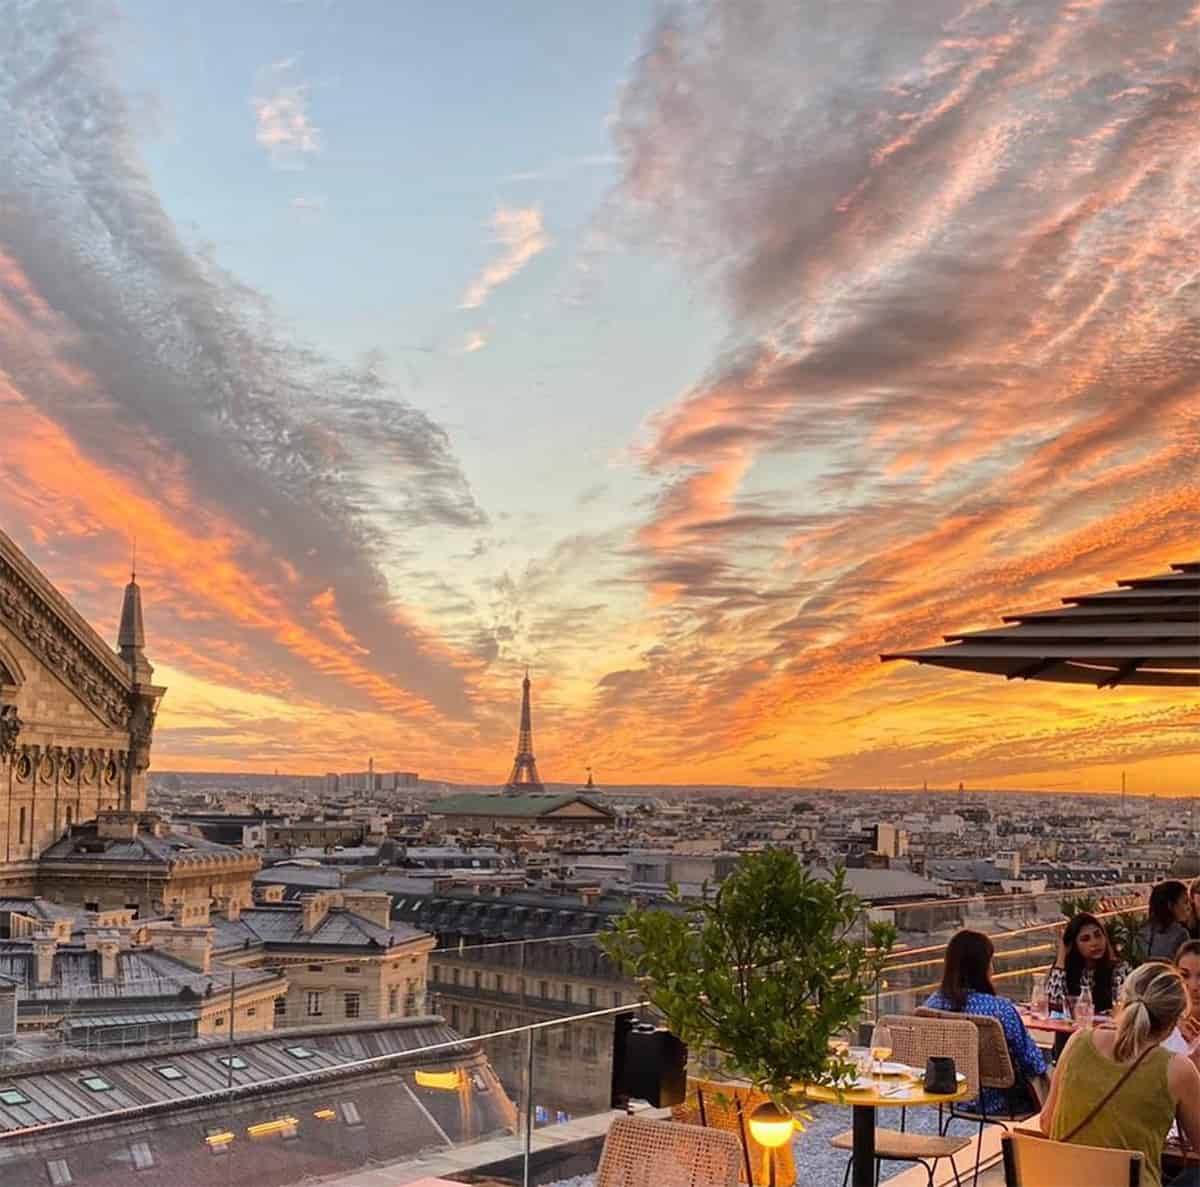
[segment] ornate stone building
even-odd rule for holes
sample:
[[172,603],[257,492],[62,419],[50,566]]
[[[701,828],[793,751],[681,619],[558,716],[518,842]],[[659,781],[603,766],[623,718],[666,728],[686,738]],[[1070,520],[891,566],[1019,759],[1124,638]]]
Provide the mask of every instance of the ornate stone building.
[[5,534],[0,532],[0,863],[0,893],[34,893],[38,857],[74,823],[94,819],[105,809],[143,810],[153,725],[164,689],[153,684],[153,670],[145,656],[140,590],[133,578],[125,589],[117,651],[108,646]]

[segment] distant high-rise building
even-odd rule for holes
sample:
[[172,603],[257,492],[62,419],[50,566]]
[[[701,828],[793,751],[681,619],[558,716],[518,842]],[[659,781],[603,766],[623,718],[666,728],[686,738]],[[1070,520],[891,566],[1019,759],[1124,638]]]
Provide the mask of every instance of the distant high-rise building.
[[523,682],[522,704],[517,751],[505,791],[514,794],[543,791],[544,787],[539,776],[533,751],[531,717],[531,682],[527,669]]

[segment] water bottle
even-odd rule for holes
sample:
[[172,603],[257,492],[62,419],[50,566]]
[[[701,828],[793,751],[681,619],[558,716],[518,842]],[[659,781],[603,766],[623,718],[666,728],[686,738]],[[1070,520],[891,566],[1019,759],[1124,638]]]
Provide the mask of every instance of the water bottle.
[[1095,1011],[1093,997],[1089,986],[1083,985],[1073,1013],[1075,1020],[1081,1027],[1090,1027],[1094,1021]]
[[1037,1018],[1046,1017],[1049,1011],[1049,1004],[1047,990],[1047,980],[1045,976],[1036,976],[1034,981],[1030,1005],[1032,1015]]

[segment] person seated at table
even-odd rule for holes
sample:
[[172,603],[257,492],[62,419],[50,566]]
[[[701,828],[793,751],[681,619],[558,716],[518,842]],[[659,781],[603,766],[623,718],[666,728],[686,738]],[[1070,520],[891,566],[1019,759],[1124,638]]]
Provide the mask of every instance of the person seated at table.
[[1161,1046],[1187,1008],[1188,997],[1178,970],[1163,962],[1149,962],[1136,969],[1124,982],[1115,1025],[1084,1029],[1072,1035],[1057,1066],[1048,1100],[1039,1119],[1043,1134],[1060,1141],[1141,1152],[1144,1156],[1142,1183],[1149,1187],[1161,1184],[1161,1161],[1166,1138],[1177,1113],[1182,1133],[1192,1147],[1200,1147],[1200,1070],[1185,1056],[1173,1054]]
[[1200,941],[1190,939],[1180,947],[1175,956],[1174,963],[1183,980],[1188,999],[1188,1007],[1180,1018],[1172,1034],[1164,1041],[1163,1046],[1173,1053],[1190,1055],[1200,1066],[1200,1051],[1193,1053],[1189,1050],[1194,1041],[1200,1037]]
[[1152,888],[1148,903],[1148,919],[1139,931],[1139,939],[1145,959],[1170,961],[1183,943],[1191,938],[1188,928],[1193,918],[1191,899],[1188,888],[1182,881],[1168,880],[1157,884]]
[[1119,998],[1120,989],[1130,970],[1129,965],[1116,957],[1106,928],[1093,914],[1079,913],[1071,919],[1062,933],[1055,962],[1047,977],[1046,992],[1048,1000],[1059,1008],[1068,999],[1078,998],[1084,988],[1090,989],[1096,1013],[1109,1013]]
[[982,1110],[989,1115],[999,1116],[1032,1110],[1040,1103],[1029,1086],[1031,1082],[1046,1075],[1048,1066],[1042,1053],[1026,1029],[1014,1004],[996,993],[991,979],[994,947],[990,938],[981,932],[965,929],[955,934],[947,945],[940,988],[925,1001],[925,1007],[996,1018],[1001,1024],[1014,1068],[1019,1069],[1018,1087],[1014,1090],[984,1088],[982,1096]]

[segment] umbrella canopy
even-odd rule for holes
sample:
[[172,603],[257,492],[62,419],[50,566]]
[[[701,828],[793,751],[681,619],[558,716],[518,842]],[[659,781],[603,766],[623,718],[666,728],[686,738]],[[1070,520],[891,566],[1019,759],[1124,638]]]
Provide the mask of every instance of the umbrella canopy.
[[1121,685],[1200,686],[1200,565],[1200,561],[1173,565],[1169,573],[1118,582],[1119,589],[1063,599],[1062,608],[1004,616],[1005,627],[943,636],[947,645],[880,656],[883,662],[902,659],[954,669],[1057,682],[1090,684],[1103,688]]

